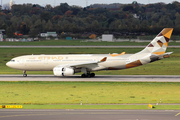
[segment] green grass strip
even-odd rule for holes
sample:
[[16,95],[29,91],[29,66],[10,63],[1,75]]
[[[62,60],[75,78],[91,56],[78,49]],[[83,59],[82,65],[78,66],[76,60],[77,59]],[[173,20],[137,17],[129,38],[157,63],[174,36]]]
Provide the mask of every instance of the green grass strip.
[[152,82],[0,82],[0,104],[40,104],[44,105],[49,104],[81,104],[81,100],[83,104],[113,104],[134,103],[162,103],[180,103],[180,83],[170,83],[162,82],[164,83]]

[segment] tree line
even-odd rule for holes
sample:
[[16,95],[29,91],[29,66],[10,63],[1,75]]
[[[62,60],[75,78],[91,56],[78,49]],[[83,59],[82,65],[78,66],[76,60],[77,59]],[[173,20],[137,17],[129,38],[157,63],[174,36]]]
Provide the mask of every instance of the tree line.
[[61,3],[59,6],[53,7],[50,5],[46,5],[45,7],[35,4],[36,5],[30,4],[14,4],[11,8],[11,10],[0,10],[0,29],[5,29],[7,37],[15,37],[15,32],[18,32],[24,35],[28,35],[31,37],[35,37],[41,32],[46,32],[55,31],[59,34],[65,32],[74,34],[93,33],[99,34],[108,33],[112,33],[117,35],[130,34],[138,34],[142,32],[152,34],[156,34],[160,31],[165,27],[170,27],[174,28],[173,34],[179,35],[180,31],[180,2],[175,1],[169,4],[161,3],[149,4],[145,5],[137,3],[127,4],[123,4],[115,8],[111,8],[101,7],[101,5],[98,5],[99,7],[90,6],[83,8],[79,6],[70,6],[66,3]]

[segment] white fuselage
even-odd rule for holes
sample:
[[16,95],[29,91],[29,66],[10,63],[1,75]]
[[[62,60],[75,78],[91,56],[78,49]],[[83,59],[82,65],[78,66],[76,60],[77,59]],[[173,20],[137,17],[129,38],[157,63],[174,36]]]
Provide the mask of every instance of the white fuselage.
[[30,55],[22,56],[14,58],[6,64],[8,66],[12,68],[20,70],[33,71],[52,71],[54,67],[61,65],[67,65],[72,64],[85,63],[97,61],[103,59],[101,58],[107,57],[107,59],[105,62],[101,62],[97,64],[91,64],[88,66],[89,65],[85,65],[92,70],[90,71],[106,70],[110,70],[125,69],[126,63],[129,61],[135,61],[135,59],[130,60],[128,57],[132,55],[131,54],[127,54],[118,56],[115,57],[108,54],[77,54],[73,55]]

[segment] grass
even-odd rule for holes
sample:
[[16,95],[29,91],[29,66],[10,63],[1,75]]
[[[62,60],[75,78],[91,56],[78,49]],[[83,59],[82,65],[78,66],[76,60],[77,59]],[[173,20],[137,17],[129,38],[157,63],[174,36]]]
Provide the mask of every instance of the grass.
[[[149,108],[148,108],[148,104],[146,105],[23,105],[23,109],[144,109],[142,110],[147,109],[151,109]],[[154,105],[155,108],[153,108],[153,110],[156,109],[161,110],[178,110],[180,109],[180,105]]]
[[[86,40],[44,40],[46,41],[42,41],[28,42],[0,42],[0,45],[26,45],[24,46],[28,45],[26,46],[30,45],[41,46],[46,45],[50,46],[49,45],[55,46],[59,45],[72,46],[70,45],[75,46],[100,46],[98,45],[105,46],[109,46],[128,45],[132,46],[136,45],[138,46],[145,45],[145,46],[149,44],[149,42],[128,42],[130,41],[122,42],[105,42],[107,41],[99,42],[81,42]],[[180,45],[180,42],[170,42],[169,45]]]
[[0,104],[33,104],[37,105],[56,104],[81,104],[81,100],[83,104],[111,104],[134,103],[158,103],[161,98],[161,103],[180,103],[180,83],[168,83],[146,82],[138,82],[134,83],[128,82],[0,82]]
[[[5,65],[6,63],[7,62],[13,58],[18,56],[32,54],[86,54],[101,54],[116,53],[120,53],[125,51],[127,53],[135,53],[143,49],[139,48],[0,48],[0,74],[22,74],[22,71],[17,70],[10,68]],[[174,52],[171,56],[171,58],[169,58],[151,63],[146,65],[129,69],[114,71],[100,71],[95,73],[98,75],[180,75],[179,69],[180,63],[180,48],[168,48],[168,50],[167,52],[173,51]],[[51,71],[27,71],[28,74],[53,74],[53,72]]]
[[68,40],[46,40],[44,41],[28,42],[1,42],[1,45],[28,45],[26,46],[31,45],[36,45],[34,46],[39,45],[41,46],[46,45],[53,45],[51,46],[56,45],[54,46],[61,45],[67,45],[78,46],[82,46],[91,45],[96,46],[100,45],[104,46],[111,45],[115,46],[120,45],[145,45],[149,44],[146,42],[142,43],[130,42],[80,42],[84,40],[70,40],[72,41]]

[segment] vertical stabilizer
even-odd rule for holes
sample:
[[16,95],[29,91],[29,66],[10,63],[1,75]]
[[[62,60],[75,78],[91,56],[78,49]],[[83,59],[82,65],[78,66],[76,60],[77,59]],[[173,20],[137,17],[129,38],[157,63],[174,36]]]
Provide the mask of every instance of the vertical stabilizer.
[[140,52],[138,53],[151,53],[153,54],[160,55],[164,54],[167,48],[169,41],[170,38],[173,30],[173,28],[164,28],[149,44],[147,47]]
[[173,29],[174,28],[165,28],[148,44],[150,45],[148,45],[141,51],[129,57],[126,61],[126,68],[130,68],[139,66],[144,65],[148,63],[152,62],[165,58],[169,57],[169,55],[173,52],[165,53],[169,42],[169,40],[171,36]]

